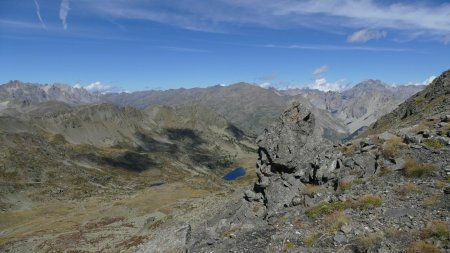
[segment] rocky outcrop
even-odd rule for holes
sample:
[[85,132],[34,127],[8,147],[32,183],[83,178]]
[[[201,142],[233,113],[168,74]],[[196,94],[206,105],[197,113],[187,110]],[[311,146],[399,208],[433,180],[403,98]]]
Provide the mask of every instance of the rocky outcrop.
[[[257,140],[259,156],[256,165],[258,180],[253,187],[244,193],[244,200],[226,203],[220,212],[208,221],[206,227],[194,232],[188,247],[188,252],[381,252],[400,252],[409,247],[415,252],[417,234],[421,234],[424,241],[419,242],[435,249],[448,249],[447,238],[425,235],[426,231],[438,226],[449,234],[448,217],[449,184],[441,182],[449,175],[450,144],[435,145],[436,141],[426,143],[416,142],[410,143],[409,139],[441,139],[448,131],[448,115],[435,115],[428,130],[416,132],[406,129],[387,132],[368,138],[355,140],[342,145],[332,145],[316,134],[315,119],[309,107],[297,102],[282,114],[276,123],[264,130]],[[426,176],[417,176],[408,171],[412,169],[422,171]]]
[[272,126],[264,130],[263,134],[258,137],[257,141],[259,157],[257,163],[257,171],[258,181],[255,185],[254,189],[245,192],[246,198],[253,201],[259,201],[265,203],[269,214],[276,212],[283,207],[300,204],[302,202],[301,195],[305,183],[314,184],[334,183],[331,181],[336,178],[334,171],[342,165],[341,157],[341,153],[333,149],[333,146],[327,141],[321,138],[315,124],[315,117],[308,106],[298,103],[294,103],[290,108],[286,110]]

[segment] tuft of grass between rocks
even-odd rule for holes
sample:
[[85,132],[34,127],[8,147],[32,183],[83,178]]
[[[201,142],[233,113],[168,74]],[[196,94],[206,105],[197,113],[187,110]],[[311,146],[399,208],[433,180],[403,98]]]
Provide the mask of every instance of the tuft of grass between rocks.
[[408,158],[405,160],[404,171],[405,175],[409,177],[421,177],[430,175],[435,169],[435,166],[431,164],[425,163],[421,163],[417,162],[414,158]]

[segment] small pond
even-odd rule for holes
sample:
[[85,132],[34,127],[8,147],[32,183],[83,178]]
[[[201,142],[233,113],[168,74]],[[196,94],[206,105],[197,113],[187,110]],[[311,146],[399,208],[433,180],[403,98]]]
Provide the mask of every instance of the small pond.
[[245,169],[242,167],[238,167],[224,176],[223,179],[229,181],[234,180],[245,175],[246,173]]

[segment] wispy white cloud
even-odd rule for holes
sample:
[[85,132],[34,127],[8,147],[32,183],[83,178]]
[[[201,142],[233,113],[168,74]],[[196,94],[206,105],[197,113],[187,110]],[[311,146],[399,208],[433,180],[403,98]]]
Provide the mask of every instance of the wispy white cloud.
[[[422,38],[441,39],[450,33],[450,3],[445,3],[417,2],[417,1],[390,3],[385,1],[365,0],[302,0],[284,0],[280,1],[266,0],[212,0],[208,1],[186,0],[168,3],[164,0],[142,1],[106,0],[83,1],[87,11],[117,18],[146,20],[173,25],[186,29],[213,32],[222,32],[235,27],[250,26],[258,26],[276,29],[306,27],[332,33],[338,30],[345,32],[366,29],[365,33],[371,35],[365,38],[381,38],[386,36],[386,31],[397,31],[405,36],[409,34],[415,34]],[[379,31],[374,34],[370,31]]]
[[102,82],[98,81],[85,85],[84,86],[78,83],[73,86],[75,88],[82,88],[92,93],[100,93],[102,94],[114,92],[124,92],[124,90],[123,90],[111,85],[103,84]]
[[34,0],[34,1],[36,8],[36,14],[43,28],[46,28],[46,26],[41,16],[40,10],[40,6],[37,0]]
[[0,19],[0,27],[11,28],[16,28],[35,29],[41,29],[42,27],[43,26],[34,23],[21,21],[10,20]]
[[318,50],[325,51],[323,50],[336,51],[365,51],[384,52],[382,51],[389,52],[409,52],[414,50],[407,48],[400,48],[380,47],[358,46],[351,46],[329,45],[320,44],[312,45],[307,45],[299,44],[285,45],[268,44],[264,45],[259,45],[267,48],[277,48],[288,49],[311,50]]
[[181,47],[163,46],[157,46],[154,48],[156,48],[164,50],[180,52],[191,53],[207,53],[211,52],[209,50],[194,48]]
[[417,85],[415,86],[424,85],[428,85],[434,81],[434,80],[438,77],[433,75],[429,77],[422,81],[417,81],[405,83],[395,83],[391,84],[392,86],[411,85]]
[[323,65],[314,70],[312,74],[315,76],[317,77],[315,78],[321,77],[324,73],[328,71],[329,67],[328,65]]
[[404,31],[421,31],[429,35],[438,35],[447,34],[450,30],[450,20],[448,16],[450,12],[450,5],[447,3],[436,4],[432,5],[431,3],[426,4],[414,1],[409,2],[385,4],[371,0],[342,0],[336,1],[332,0],[314,1],[311,0],[307,1],[291,1],[286,5],[279,5],[277,12],[279,15],[300,14],[326,15],[332,17],[324,22],[331,24],[337,20],[340,20],[340,25],[352,28],[359,28],[364,27],[374,29],[394,29]]
[[60,5],[59,14],[59,18],[61,19],[63,26],[64,30],[67,30],[67,19],[70,8],[69,5],[69,0],[62,0]]
[[370,40],[377,40],[383,38],[387,36],[387,32],[383,31],[373,30],[366,29],[362,29],[362,30],[357,31],[349,36],[348,35],[347,41],[351,43],[358,43],[366,42]]

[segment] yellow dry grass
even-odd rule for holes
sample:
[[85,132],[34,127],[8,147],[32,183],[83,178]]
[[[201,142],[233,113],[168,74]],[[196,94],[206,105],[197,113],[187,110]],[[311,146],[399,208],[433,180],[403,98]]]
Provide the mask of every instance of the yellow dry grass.
[[398,156],[402,149],[403,149],[407,146],[406,145],[400,137],[396,136],[393,137],[385,142],[383,146],[383,150],[382,152],[385,157],[391,158],[395,158]]

